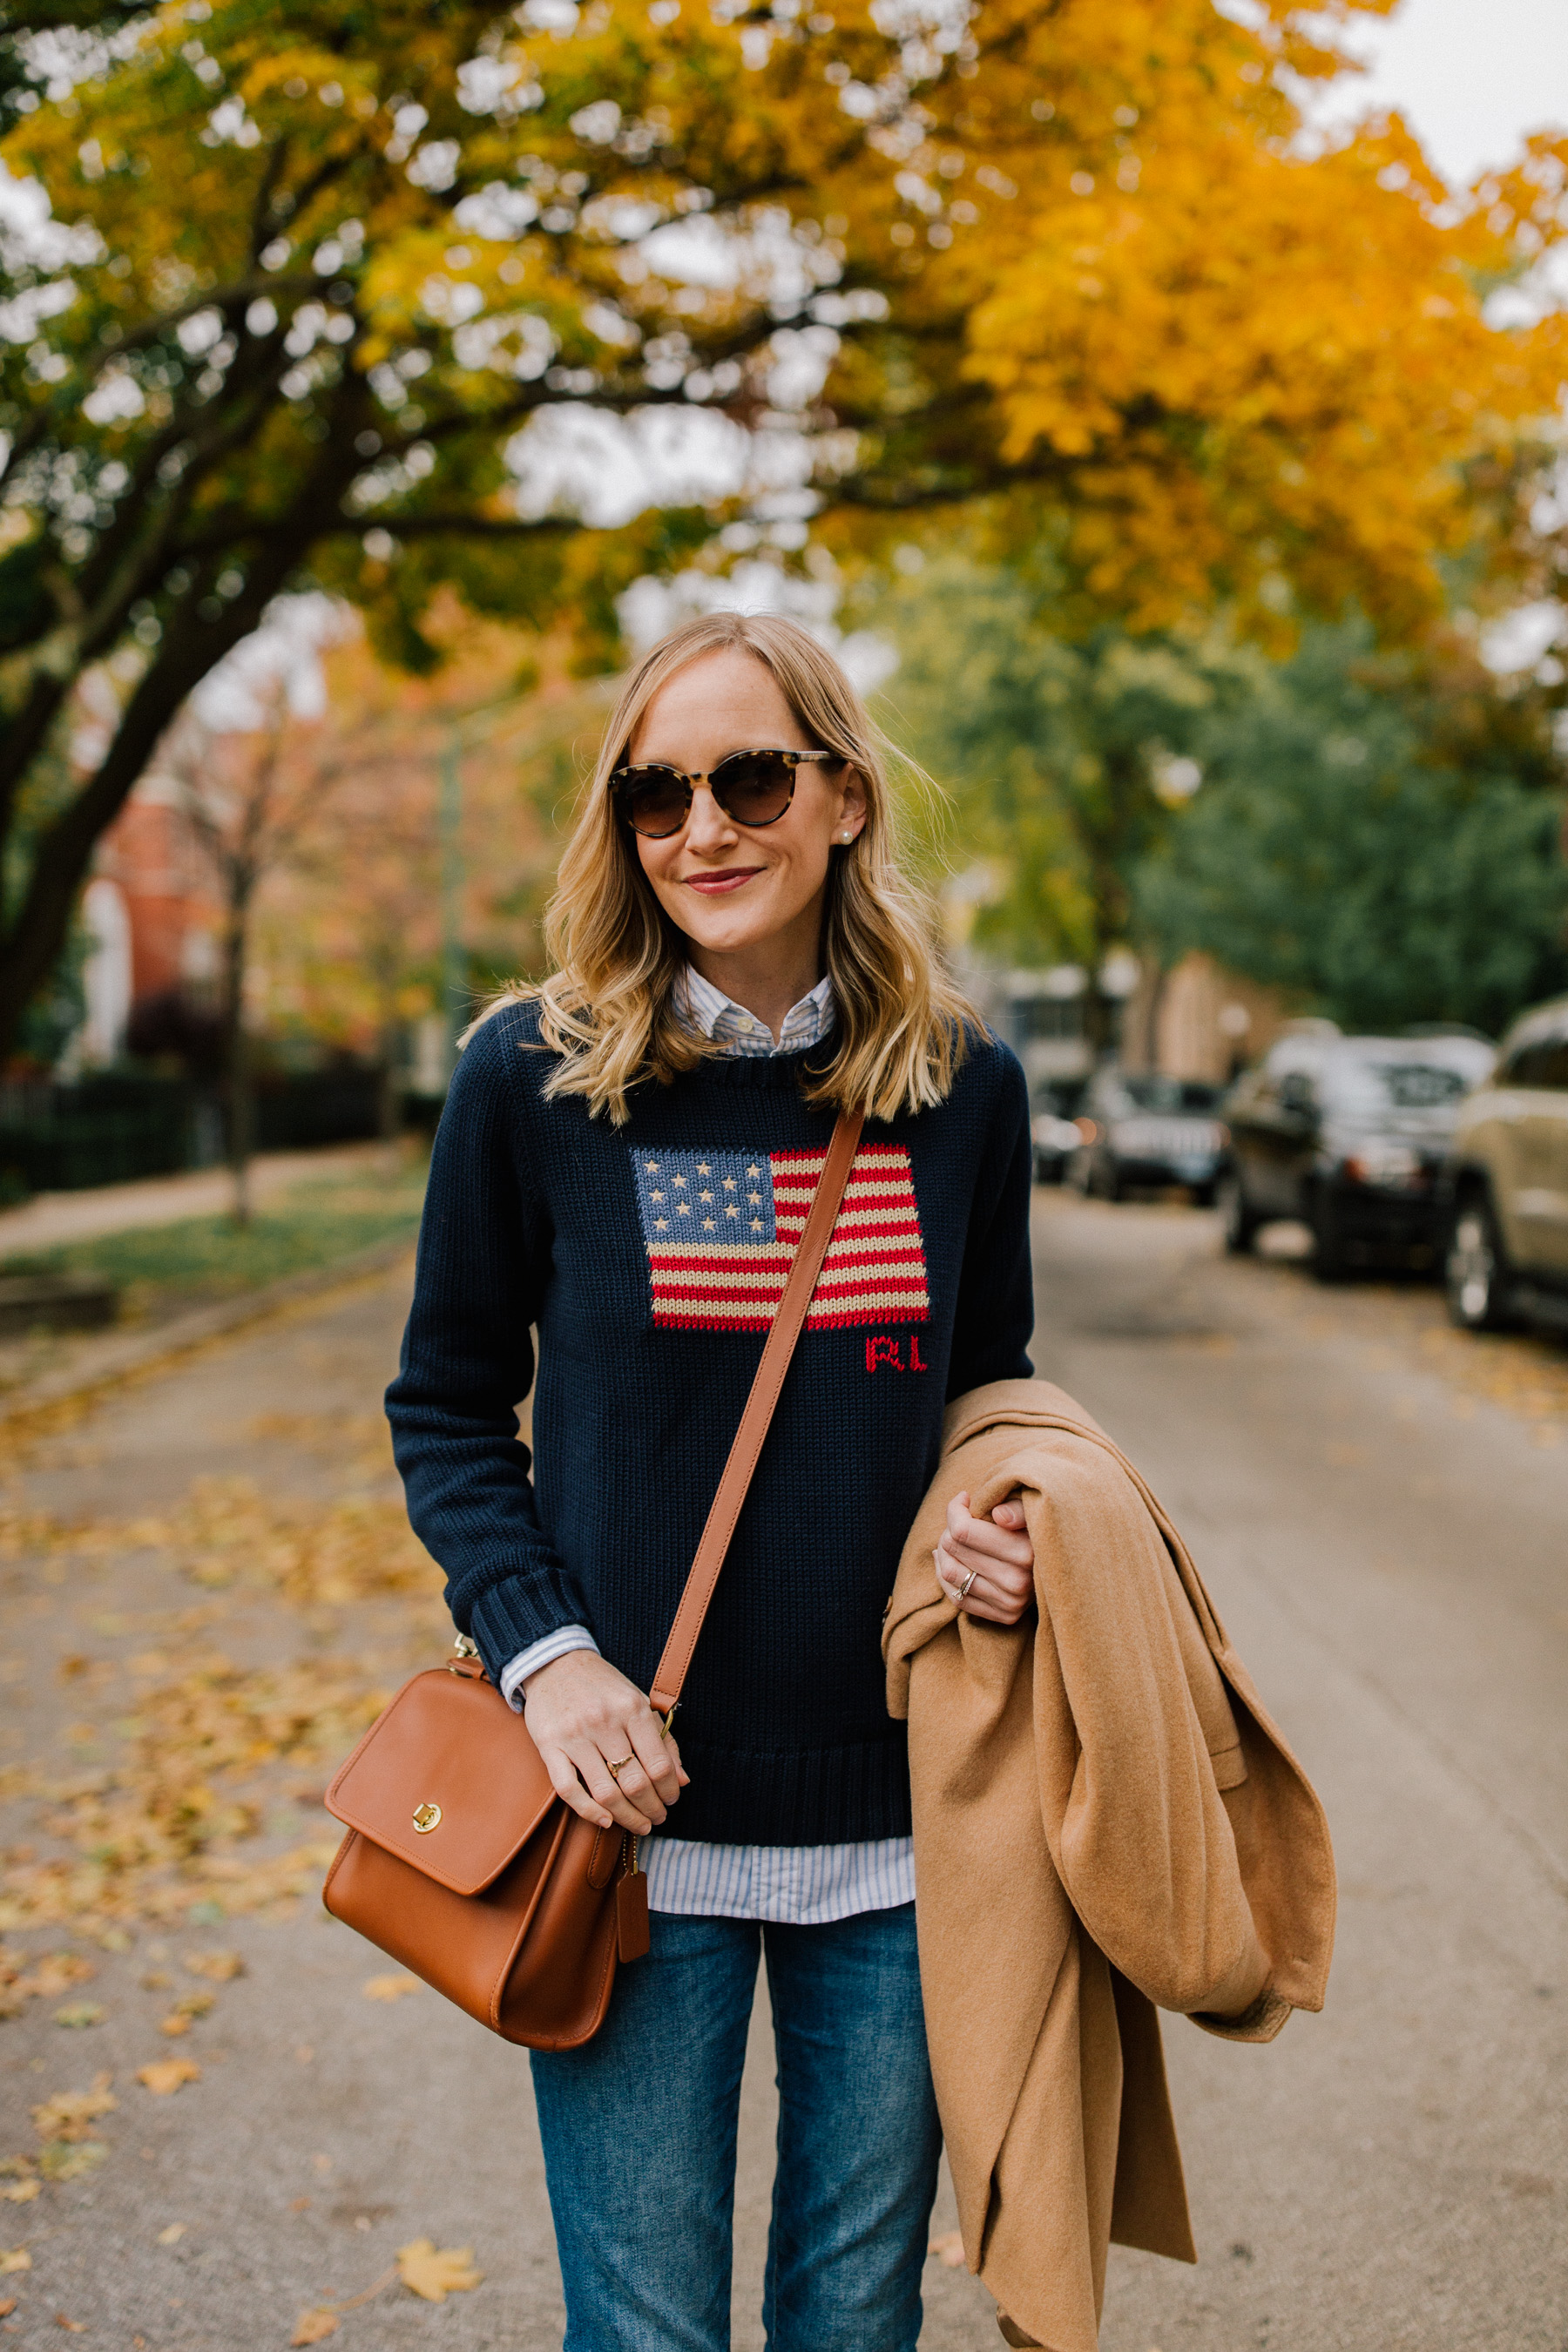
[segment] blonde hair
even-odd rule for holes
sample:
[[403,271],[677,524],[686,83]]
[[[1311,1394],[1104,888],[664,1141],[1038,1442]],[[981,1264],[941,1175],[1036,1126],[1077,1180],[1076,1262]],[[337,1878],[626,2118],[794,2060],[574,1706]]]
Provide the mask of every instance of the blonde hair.
[[863,778],[867,819],[854,844],[831,851],[823,943],[837,1013],[829,1061],[804,1076],[805,1099],[887,1118],[944,1100],[979,1017],[943,971],[936,956],[934,907],[899,866],[897,811],[886,763],[896,753],[833,656],[800,625],[782,616],[723,612],[689,621],[657,644],[628,676],[611,715],[544,919],[545,943],[555,970],[540,984],[513,983],[480,1016],[518,1000],[538,1002],[542,1044],[562,1057],[542,1088],[547,1097],[580,1095],[617,1126],[628,1119],[630,1089],[649,1077],[665,1085],[719,1049],[680,1017],[673,994],[688,943],[658,901],[618,813],[609,784],[655,695],[678,670],[712,651],[742,650],[765,666],[816,746],[835,752]]

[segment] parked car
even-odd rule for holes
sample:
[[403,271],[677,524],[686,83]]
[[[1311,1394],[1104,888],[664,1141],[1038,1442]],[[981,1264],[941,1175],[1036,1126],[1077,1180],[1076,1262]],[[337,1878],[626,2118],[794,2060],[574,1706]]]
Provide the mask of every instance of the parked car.
[[1133,1076],[1108,1064],[1092,1077],[1078,1126],[1079,1142],[1068,1169],[1068,1180],[1086,1193],[1118,1202],[1131,1187],[1188,1186],[1205,1205],[1210,1200],[1226,1150],[1226,1129],[1216,1114],[1222,1090],[1212,1086],[1153,1074]]
[[1070,1157],[1083,1139],[1073,1117],[1085,1091],[1082,1079],[1048,1083],[1035,1091],[1031,1103],[1031,1129],[1035,1181],[1049,1183],[1061,1181]]
[[1443,1186],[1447,1213],[1445,1282],[1450,1315],[1464,1328],[1499,1328],[1529,1307],[1560,1321],[1568,1307],[1568,997],[1526,1013],[1507,1034],[1490,1080],[1464,1103],[1454,1131]]
[[1465,1095],[1490,1074],[1496,1048],[1475,1034],[1425,1034],[1415,1037],[1285,1037],[1233,1089],[1225,1108],[1231,1144],[1218,1188],[1227,1248],[1247,1251],[1261,1225],[1275,1219],[1300,1219],[1313,1231],[1317,1276],[1328,1282],[1379,1262],[1417,1266],[1436,1264],[1443,1236],[1442,1171]]

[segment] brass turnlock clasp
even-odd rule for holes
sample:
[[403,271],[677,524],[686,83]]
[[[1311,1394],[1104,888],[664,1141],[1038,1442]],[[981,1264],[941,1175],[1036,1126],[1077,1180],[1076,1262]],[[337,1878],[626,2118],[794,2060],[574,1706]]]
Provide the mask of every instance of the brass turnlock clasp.
[[442,1810],[439,1804],[432,1801],[425,1801],[413,1813],[413,1825],[417,1833],[426,1833],[436,1829],[442,1820]]

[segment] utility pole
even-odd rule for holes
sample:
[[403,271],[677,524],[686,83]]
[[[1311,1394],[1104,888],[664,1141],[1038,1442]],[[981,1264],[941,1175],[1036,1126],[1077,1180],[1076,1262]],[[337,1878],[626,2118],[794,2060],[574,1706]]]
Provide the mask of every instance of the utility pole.
[[458,1037],[468,1024],[468,977],[462,937],[464,874],[461,833],[461,766],[462,746],[460,722],[453,721],[441,753],[438,809],[442,916],[442,1005],[446,1024],[446,1070],[448,1080],[456,1065]]

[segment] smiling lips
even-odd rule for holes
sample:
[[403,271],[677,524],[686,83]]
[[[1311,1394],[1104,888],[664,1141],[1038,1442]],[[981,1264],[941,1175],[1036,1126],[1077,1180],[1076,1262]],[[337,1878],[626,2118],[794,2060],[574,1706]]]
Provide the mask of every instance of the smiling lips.
[[725,895],[736,890],[745,883],[763,872],[765,868],[727,869],[714,873],[684,877],[685,885],[705,895]]

